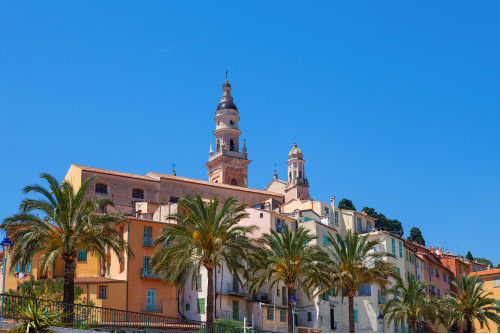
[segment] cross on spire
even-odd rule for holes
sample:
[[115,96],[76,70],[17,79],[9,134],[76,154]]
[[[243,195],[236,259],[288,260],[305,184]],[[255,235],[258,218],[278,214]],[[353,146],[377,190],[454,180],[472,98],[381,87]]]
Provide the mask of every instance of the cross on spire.
[[176,176],[175,167],[176,166],[175,162],[173,163],[172,164],[172,175]]
[[228,70],[226,68],[226,78],[225,78],[227,81]]

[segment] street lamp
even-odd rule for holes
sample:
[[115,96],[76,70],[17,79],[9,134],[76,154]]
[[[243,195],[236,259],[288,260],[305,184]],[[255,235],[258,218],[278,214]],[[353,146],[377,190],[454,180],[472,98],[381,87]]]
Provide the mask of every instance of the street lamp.
[[382,333],[383,331],[384,325],[383,321],[384,323],[384,318],[382,314],[379,309],[379,317],[378,315],[377,319],[379,323],[380,332]]
[[2,240],[1,244],[3,248],[3,258],[2,265],[3,273],[2,278],[3,276],[2,283],[2,301],[0,317],[0,321],[2,324],[4,319],[3,315],[4,307],[4,303],[5,283],[7,270],[6,269],[8,252],[9,248],[12,244],[9,238],[7,236]]
[[293,331],[291,332],[295,333],[295,309],[297,301],[296,297],[293,294],[290,299],[290,303],[292,307],[292,319]]

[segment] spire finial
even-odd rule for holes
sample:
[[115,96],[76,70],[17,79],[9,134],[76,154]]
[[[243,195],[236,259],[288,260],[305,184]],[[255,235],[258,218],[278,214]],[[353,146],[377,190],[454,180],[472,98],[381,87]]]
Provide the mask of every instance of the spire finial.
[[213,155],[214,151],[213,153],[212,142],[210,142],[210,146],[209,155]]
[[276,162],[274,165],[274,179],[277,179],[278,177],[277,171],[276,168]]
[[227,76],[228,78],[228,71],[226,68],[226,77],[225,75],[226,82],[228,80]]
[[172,167],[172,175],[175,176],[176,176],[175,167],[176,166],[174,162],[172,165],[173,169]]

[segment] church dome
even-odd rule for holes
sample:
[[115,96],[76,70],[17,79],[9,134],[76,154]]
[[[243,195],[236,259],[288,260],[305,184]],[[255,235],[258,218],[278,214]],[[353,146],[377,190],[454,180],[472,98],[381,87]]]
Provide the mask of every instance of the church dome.
[[297,156],[298,158],[302,158],[303,156],[303,155],[302,151],[298,148],[296,143],[294,143],[293,147],[289,152],[288,157],[290,158],[294,158],[292,157]]
[[217,108],[217,111],[225,109],[232,109],[237,110],[237,109],[236,105],[233,102],[225,101],[219,104]]

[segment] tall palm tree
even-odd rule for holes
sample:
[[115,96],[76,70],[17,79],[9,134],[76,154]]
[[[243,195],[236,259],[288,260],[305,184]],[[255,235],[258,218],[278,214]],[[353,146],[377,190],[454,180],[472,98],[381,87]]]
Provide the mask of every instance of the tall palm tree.
[[418,320],[422,317],[435,323],[441,312],[441,306],[438,297],[431,297],[426,294],[426,289],[432,285],[430,282],[418,281],[412,275],[406,285],[399,279],[394,286],[385,292],[386,295],[393,295],[394,297],[386,302],[383,309],[383,316],[390,322],[394,321],[396,326],[403,322],[405,317],[409,327],[412,333],[416,333]]
[[[64,278],[63,301],[69,305],[74,303],[74,290],[75,268],[76,261],[79,250],[85,250],[100,259],[105,261],[107,248],[111,249],[118,257],[120,262],[124,260],[121,254],[123,250],[129,251],[128,246],[114,226],[123,220],[123,216],[118,213],[103,213],[97,214],[95,210],[114,205],[109,198],[93,198],[84,203],[84,197],[90,184],[97,176],[89,177],[83,181],[80,188],[76,191],[70,182],[65,181],[61,184],[52,176],[48,174],[41,174],[41,178],[47,181],[49,185],[47,189],[38,184],[27,186],[23,189],[24,195],[33,193],[42,198],[33,199],[27,198],[22,201],[19,208],[20,212],[4,219],[0,227],[13,232],[12,241],[13,245],[10,271],[14,272],[15,264],[28,264],[37,253],[41,253],[40,260],[40,267],[42,272],[53,269],[58,258],[62,258],[64,262]],[[68,306],[68,311],[72,312],[72,306]]]
[[452,283],[456,288],[458,292],[447,290],[450,294],[444,298],[445,304],[449,307],[450,315],[450,325],[456,323],[459,325],[465,324],[467,332],[472,332],[474,320],[477,320],[483,327],[485,324],[489,331],[488,319],[492,321],[498,326],[500,326],[500,316],[494,312],[500,313],[500,308],[497,304],[495,299],[490,297],[493,293],[482,290],[484,282],[478,282],[478,276],[469,276],[464,273],[459,280],[455,279]]
[[308,293],[310,286],[306,282],[315,281],[315,278],[321,270],[322,266],[328,259],[327,255],[317,246],[309,245],[309,242],[317,238],[311,235],[307,229],[299,227],[294,234],[286,225],[281,233],[272,230],[270,234],[264,234],[257,242],[263,246],[258,252],[253,253],[251,261],[252,265],[246,275],[250,293],[253,294],[257,293],[265,284],[270,283],[269,292],[281,282],[287,287],[288,301],[288,332],[293,332],[293,326],[292,305],[289,299],[294,293],[294,289],[300,286]]
[[341,292],[342,298],[347,297],[349,309],[349,329],[351,333],[355,333],[354,308],[354,297],[362,284],[368,284],[375,283],[379,285],[383,288],[390,283],[389,276],[397,279],[400,277],[395,266],[391,263],[385,261],[384,258],[388,257],[395,258],[394,254],[382,252],[374,252],[373,248],[380,244],[379,239],[367,240],[368,235],[361,236],[349,230],[344,240],[338,233],[333,237],[330,233],[327,237],[329,243],[325,248],[331,259],[328,264],[328,270],[320,280],[323,287],[317,294],[323,293],[331,289],[335,289],[337,295]]
[[247,235],[258,228],[254,226],[242,226],[237,224],[248,216],[245,205],[238,204],[235,198],[230,197],[223,203],[219,203],[217,196],[205,205],[200,195],[194,197],[186,196],[179,201],[179,206],[187,210],[186,216],[176,215],[168,218],[178,223],[168,225],[162,228],[162,235],[155,240],[155,245],[163,245],[152,257],[152,265],[154,273],[162,273],[164,285],[168,281],[173,284],[183,287],[191,274],[193,286],[196,276],[200,276],[200,268],[206,268],[208,276],[207,297],[207,324],[209,332],[213,331],[214,313],[214,268],[225,265],[231,273],[237,275],[244,269],[240,259],[245,259],[246,252],[254,247],[252,241]]

